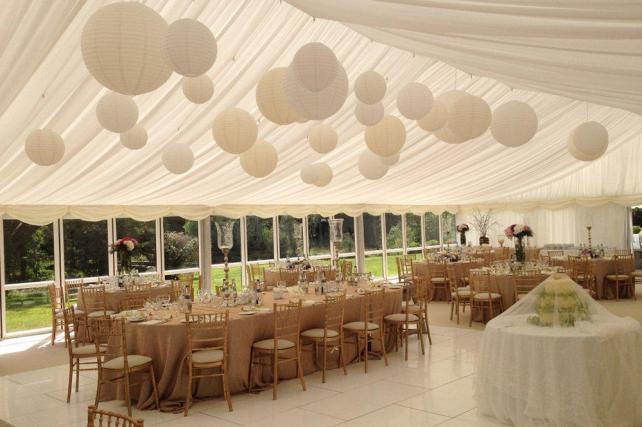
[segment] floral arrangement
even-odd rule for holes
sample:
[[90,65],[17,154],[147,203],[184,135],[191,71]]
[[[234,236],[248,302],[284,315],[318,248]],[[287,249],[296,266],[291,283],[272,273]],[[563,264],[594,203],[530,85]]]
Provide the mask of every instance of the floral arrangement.
[[561,274],[555,274],[543,283],[543,286],[537,295],[534,307],[536,314],[528,317],[527,321],[534,325],[548,327],[556,326],[567,327],[573,327],[576,321],[585,320],[589,320],[588,305],[582,301],[577,293],[573,282],[568,276]]
[[514,237],[520,240],[525,237],[532,237],[533,233],[532,229],[527,225],[521,224],[512,224],[504,230],[505,235],[510,239]]
[[480,245],[485,244],[489,244],[489,239],[487,236],[490,230],[496,223],[491,210],[484,212],[478,209],[475,209],[472,214],[472,224],[479,234]]
[[464,224],[461,224],[457,225],[456,230],[461,233],[464,232],[464,233],[470,230],[470,228],[468,224],[462,223]]
[[120,261],[120,271],[124,273],[129,273],[131,270],[131,258],[132,254],[139,246],[139,242],[134,238],[129,236],[125,236],[117,240],[110,248],[110,253],[117,253]]

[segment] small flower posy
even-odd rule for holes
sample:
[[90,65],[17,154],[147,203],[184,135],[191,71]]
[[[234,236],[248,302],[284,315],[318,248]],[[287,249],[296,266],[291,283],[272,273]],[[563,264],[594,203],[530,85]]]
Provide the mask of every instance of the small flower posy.
[[470,228],[468,224],[464,223],[462,224],[458,224],[456,228],[457,232],[466,232],[470,230]]

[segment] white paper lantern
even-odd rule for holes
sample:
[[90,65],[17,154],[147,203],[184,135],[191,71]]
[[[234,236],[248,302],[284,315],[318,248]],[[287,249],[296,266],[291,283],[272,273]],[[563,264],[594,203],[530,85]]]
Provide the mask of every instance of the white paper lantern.
[[[459,144],[465,142],[466,139],[456,134],[450,129],[448,119],[445,124],[438,130],[434,131],[434,135],[442,141],[452,144]],[[454,102],[462,98],[472,96],[465,92],[458,90],[451,90],[439,95],[436,100],[444,105],[448,112]]]
[[267,176],[275,170],[278,162],[278,155],[276,150],[273,145],[261,140],[259,140],[249,149],[240,155],[240,163],[243,170],[248,174],[257,178],[262,178]]
[[169,25],[164,42],[168,59],[173,69],[179,74],[189,77],[194,77],[199,76],[207,72],[211,67],[215,61],[217,54],[217,45],[216,40],[209,28],[197,20],[184,18],[176,21]]
[[369,105],[361,102],[357,102],[355,109],[355,116],[358,121],[362,124],[366,126],[374,126],[382,120],[384,116],[384,108],[381,102]]
[[397,102],[397,106],[401,114],[407,118],[413,120],[418,120],[430,112],[433,102],[433,95],[429,88],[422,84],[417,82],[412,82],[403,87],[398,95]]
[[430,132],[434,132],[442,128],[446,123],[448,119],[448,111],[445,105],[441,102],[437,100],[434,100],[430,112],[418,120],[417,121],[418,126],[425,130]]
[[259,81],[256,88],[256,102],[259,109],[263,115],[272,122],[281,125],[287,125],[300,120],[305,120],[290,106],[284,93],[284,80],[287,69],[286,67],[282,67],[273,69],[264,74]]
[[90,73],[104,86],[119,93],[127,95],[137,95],[152,91],[163,85],[171,75],[172,69],[168,61],[164,46],[164,41],[168,26],[164,19],[152,9],[138,2],[119,2],[102,7],[89,18],[82,32],[81,45],[83,59]]
[[313,170],[314,175],[314,179],[313,184],[318,187],[324,187],[328,185],[332,181],[333,175],[332,169],[325,163],[316,163]]
[[339,63],[335,55],[330,48],[319,42],[313,42],[303,46],[297,51],[289,68],[291,69],[301,87],[313,92],[318,92],[329,87],[336,78],[338,74]]
[[212,129],[215,142],[225,151],[232,154],[239,154],[244,152],[251,148],[256,141],[258,134],[258,128],[255,120],[249,113],[241,109],[235,108],[230,108],[220,113],[215,119]]
[[313,165],[305,165],[300,171],[300,177],[301,179],[304,183],[312,185],[314,183],[315,179],[315,171]]
[[138,124],[126,132],[120,134],[120,141],[123,146],[129,149],[133,150],[137,150],[143,148],[146,144],[148,139],[148,135],[144,127]]
[[333,115],[343,106],[348,94],[348,78],[344,69],[340,66],[337,71],[336,79],[325,89],[316,92],[308,90],[299,84],[294,73],[290,67],[286,73],[284,80],[284,91],[288,104],[301,116],[311,120],[323,120]]
[[363,73],[356,79],[354,87],[355,96],[356,96],[358,100],[365,104],[369,105],[379,103],[385,95],[387,89],[387,85],[384,77],[380,74],[374,71],[368,71]]
[[370,180],[376,180],[382,178],[386,174],[388,170],[388,166],[381,161],[381,157],[374,154],[368,150],[364,150],[360,155],[358,161],[358,168],[362,176]]
[[64,155],[65,151],[65,146],[62,137],[57,133],[49,129],[36,129],[27,136],[25,144],[25,151],[30,160],[35,163],[42,166],[50,166],[60,161]]
[[194,161],[194,156],[189,146],[178,143],[171,143],[165,147],[162,153],[162,160],[163,164],[167,169],[170,172],[174,174],[182,174],[188,171],[192,168]]
[[390,156],[399,152],[405,143],[406,137],[406,131],[404,126],[400,119],[394,116],[386,115],[379,123],[374,126],[366,128],[365,133],[365,140],[368,147],[372,152],[382,157]]
[[526,103],[514,100],[506,103],[500,106],[493,112],[491,126],[491,132],[496,141],[508,147],[515,147],[523,145],[532,139],[538,128],[538,119],[536,113],[532,107]]
[[317,152],[323,154],[329,153],[337,146],[338,140],[337,132],[328,124],[319,123],[311,127],[308,133],[308,141],[312,149]]
[[133,127],[138,122],[138,108],[132,97],[113,92],[109,92],[100,99],[96,107],[96,114],[99,122],[103,128],[112,132],[119,133],[125,132]]
[[488,128],[491,122],[492,114],[490,107],[481,97],[473,96],[466,96],[456,100],[448,108],[448,125],[451,131],[455,134],[466,140],[472,139],[481,136]]
[[568,149],[572,156],[582,161],[592,161],[601,157],[607,151],[609,140],[608,132],[604,126],[594,121],[589,121],[582,124],[575,128],[568,138],[567,145]]
[[210,77],[205,74],[202,75],[197,77],[184,77],[182,80],[182,90],[185,97],[190,101],[196,104],[202,104],[208,102],[214,94],[214,86]]
[[380,161],[385,165],[389,167],[394,165],[398,163],[400,159],[400,153],[396,153],[396,154],[390,156],[384,157],[379,157]]

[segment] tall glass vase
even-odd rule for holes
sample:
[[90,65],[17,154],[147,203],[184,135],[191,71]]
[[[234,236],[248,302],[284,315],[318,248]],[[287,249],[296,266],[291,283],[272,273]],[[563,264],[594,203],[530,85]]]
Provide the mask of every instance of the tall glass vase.
[[460,245],[462,246],[466,246],[466,232],[460,232]]
[[516,261],[522,263],[526,261],[526,255],[522,237],[515,237],[514,243],[515,247],[515,253]]
[[126,250],[125,251],[121,251],[118,253],[120,264],[120,270],[119,268],[120,273],[125,274],[130,274],[132,268],[131,263],[131,252],[130,252]]

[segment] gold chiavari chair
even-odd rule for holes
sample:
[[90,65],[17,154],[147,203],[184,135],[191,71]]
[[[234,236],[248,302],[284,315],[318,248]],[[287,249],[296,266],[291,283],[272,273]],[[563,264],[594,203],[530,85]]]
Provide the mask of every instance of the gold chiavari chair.
[[172,280],[171,283],[169,291],[170,299],[172,301],[177,301],[182,293],[182,287],[180,282],[176,280]]
[[616,300],[619,300],[620,294],[620,288],[624,288],[627,292],[631,294],[633,299],[636,299],[635,292],[635,287],[633,277],[631,273],[634,271],[634,261],[633,257],[630,253],[629,255],[615,255],[612,260],[612,263],[614,274],[610,274],[605,277],[605,284],[608,285],[613,284],[615,288],[615,294]]
[[193,383],[194,379],[207,378],[221,378],[223,386],[223,394],[228,406],[229,411],[233,411],[229,382],[229,343],[229,311],[189,316],[187,324],[188,350],[187,356],[188,374],[188,388],[186,401],[184,409],[184,416],[187,416],[191,404]]
[[313,269],[316,275],[317,272],[323,273],[323,277],[324,276],[326,280],[334,280],[334,272],[331,266],[327,266],[323,265],[324,266],[314,266]]
[[63,293],[65,304],[68,307],[73,306],[75,311],[76,315],[82,314],[82,310],[79,310],[76,303],[80,298],[80,288],[85,286],[83,277],[78,279],[66,279],[63,284]]
[[483,265],[486,266],[490,266],[490,265],[494,260],[495,262],[495,253],[491,252],[490,251],[490,247],[489,249],[480,251],[476,255],[476,257],[482,260],[483,260]]
[[614,251],[614,255],[617,256],[625,256],[632,255],[632,252],[628,249],[615,249]]
[[592,266],[589,258],[585,257],[568,255],[568,261],[570,272],[570,276],[572,280],[579,284],[584,288],[588,290],[590,294],[594,297],[596,296],[596,279],[592,270]]
[[136,420],[128,416],[123,415],[108,411],[98,410],[95,405],[88,406],[88,420],[87,427],[144,427],[144,421],[141,419]]
[[519,300],[522,296],[527,294],[535,288],[544,279],[542,274],[536,270],[527,270],[519,272],[513,275],[513,283],[514,299],[515,301]]
[[404,255],[396,257],[397,270],[398,272],[399,282],[408,283],[412,282],[413,278],[413,264],[414,260],[412,255]]
[[272,386],[273,392],[273,400],[277,400],[277,387],[279,380],[279,365],[290,362],[295,362],[297,374],[304,392],[306,387],[301,364],[300,353],[300,333],[302,303],[300,299],[297,303],[279,304],[273,304],[274,337],[253,343],[250,356],[250,364],[248,378],[248,392],[252,391],[254,379],[254,366],[269,366],[273,372]]
[[427,262],[430,290],[431,288],[431,299],[434,299],[438,291],[440,291],[445,295],[446,299],[450,299],[450,287],[447,276],[446,262]]
[[135,282],[126,285],[125,290],[128,292],[135,292],[146,293],[150,294],[151,293],[152,285],[151,283],[139,283]]
[[[177,279],[180,284],[181,289],[187,287],[190,292],[190,296],[193,302],[194,298],[194,281],[195,273],[182,273],[177,275]],[[199,278],[199,286],[200,284],[200,276]]]
[[48,294],[50,302],[51,312],[51,323],[52,327],[51,336],[51,345],[54,346],[56,336],[58,328],[62,329],[64,325],[63,315],[64,303],[64,299],[62,291],[53,283],[48,285]]
[[[416,333],[418,336],[422,355],[425,354],[423,335],[423,319],[418,315],[410,313],[409,307],[410,301],[416,287],[411,281],[404,284],[404,299],[403,303],[405,310],[401,313],[391,314],[384,316],[385,323],[394,335],[395,341],[395,351],[398,351],[398,342],[400,341],[405,345],[404,354],[405,360],[408,360],[408,338],[411,333]],[[413,325],[414,329],[409,328]]]
[[97,286],[93,286],[89,287],[87,286],[80,288],[81,299],[86,319],[105,317],[114,314],[114,310],[107,310],[106,305],[106,294],[104,285]]
[[466,281],[461,277],[457,268],[455,265],[449,264],[447,267],[447,273],[451,288],[451,305],[450,320],[453,320],[453,315],[455,312],[456,316],[457,324],[459,324],[460,318],[460,304],[462,308],[462,312],[465,312],[465,306],[470,306],[472,295],[470,288],[466,283]]
[[564,251],[562,250],[548,250],[547,253],[548,261],[549,265],[553,266],[562,267],[566,267],[566,265],[564,255]]
[[346,296],[345,292],[340,295],[326,295],[324,299],[324,323],[323,328],[315,328],[306,330],[301,333],[301,337],[303,341],[302,346],[308,343],[313,347],[315,363],[319,365],[319,347],[323,353],[323,358],[321,366],[322,372],[322,383],[326,382],[327,357],[329,352],[331,352],[337,347],[339,351],[339,363],[342,367],[345,375],[347,374],[344,352],[344,336],[343,332],[344,312]]
[[150,299],[150,293],[142,291],[126,291],[125,297],[119,302],[119,308],[121,312],[123,311],[141,309],[145,307],[145,303]]
[[495,260],[498,261],[505,261],[509,259],[510,257],[510,248],[506,247],[499,247],[501,248],[496,248],[494,249],[495,255]]
[[500,293],[494,291],[489,271],[470,269],[470,285],[472,294],[471,303],[471,314],[469,324],[469,326],[472,326],[473,316],[475,308],[480,309],[483,317],[483,310],[488,307],[491,319],[495,317],[495,304],[499,304],[500,312],[503,311],[502,301],[502,297]]
[[347,275],[351,274],[353,271],[353,264],[351,261],[347,260],[340,260],[340,269],[341,273],[344,277]]
[[[426,278],[422,277],[417,277],[414,282],[415,286],[413,298],[414,304],[407,307],[402,307],[402,310],[410,310],[410,312],[419,316],[423,323],[422,327],[422,331],[427,334],[429,343],[432,346],[432,341],[430,331],[428,315],[428,304],[430,300],[430,292],[428,283]],[[412,309],[413,305],[419,308],[415,310]]]

